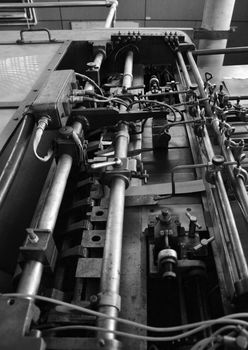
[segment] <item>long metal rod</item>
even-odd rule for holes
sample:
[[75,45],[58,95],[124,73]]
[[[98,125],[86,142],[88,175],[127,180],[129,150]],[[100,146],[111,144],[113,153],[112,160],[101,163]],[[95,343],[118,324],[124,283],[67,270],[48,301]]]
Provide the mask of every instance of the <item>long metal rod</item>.
[[92,0],[93,1],[65,1],[57,2],[53,1],[49,2],[45,2],[25,3],[4,3],[0,4],[0,9],[8,9],[12,8],[16,9],[35,8],[46,8],[67,7],[76,7],[105,6],[109,6],[111,5],[111,1],[107,1],[101,0],[96,1]]
[[23,120],[16,140],[13,146],[10,154],[4,167],[4,168],[0,174],[0,209],[3,204],[6,197],[10,189],[19,168],[25,152],[29,143],[34,125],[34,120],[29,116],[25,116]]
[[[118,305],[120,282],[121,259],[122,251],[123,222],[124,216],[125,189],[126,185],[125,180],[121,175],[115,177],[112,181],[110,191],[110,196],[106,232],[106,237],[103,258],[103,262],[100,287],[101,291],[101,295],[99,311],[105,313],[110,316],[118,316]],[[116,136],[115,152],[115,156],[121,158],[127,157],[129,140],[128,125],[122,123]],[[123,86],[130,87],[132,83],[133,57],[133,51],[128,51],[125,62],[124,73]],[[109,330],[116,330],[116,323],[114,320],[106,319],[99,319],[98,322],[99,326]],[[115,337],[113,333],[100,334],[104,339],[114,339]],[[106,302],[106,296],[108,296],[108,300]]]
[[[245,184],[241,177],[235,177],[234,172],[235,165],[229,165],[227,168],[228,174],[230,179],[232,183],[232,185],[242,209],[242,213],[247,221],[248,215],[248,196]],[[234,162],[235,160],[232,153],[231,149],[226,147],[224,143],[225,137],[224,135],[221,135],[219,127],[219,120],[217,117],[213,117],[212,125],[218,140],[218,142],[220,146],[225,159],[229,162]]]
[[[65,189],[72,165],[73,161],[73,157],[67,154],[63,154],[60,158],[53,178],[52,183],[45,201],[43,209],[38,223],[37,228],[50,230],[53,231],[56,223],[58,214],[63,197]],[[18,286],[17,293],[31,294],[32,295],[37,294],[39,288],[43,270],[44,266],[41,262],[32,260],[26,263]],[[74,131],[77,133],[81,133],[82,125],[78,121],[73,124]]]
[[211,55],[230,54],[235,54],[244,53],[248,52],[248,46],[243,46],[245,47],[234,47],[219,49],[201,49],[193,51],[192,52],[193,55],[196,56]]
[[113,2],[110,8],[108,15],[106,19],[105,26],[105,28],[109,28],[114,27],[115,22],[116,14],[118,3],[116,0],[115,2]]
[[180,67],[181,67],[185,80],[185,82],[187,86],[187,88],[191,88],[190,87],[192,84],[189,76],[187,70],[187,68],[184,62],[182,54],[179,50],[177,53],[177,55],[178,59]]
[[[245,258],[242,246],[240,240],[239,235],[233,214],[227,194],[225,188],[221,173],[217,171],[215,181],[217,190],[220,198],[227,225],[229,233],[229,238],[234,252],[234,256],[237,267],[238,274],[240,279],[244,279],[248,278],[248,269],[247,262]],[[198,69],[191,52],[187,52],[187,56],[196,82],[198,85],[199,91],[202,98],[207,97],[204,89],[203,82]],[[212,145],[207,131],[203,139],[208,154],[210,162],[214,156]],[[212,111],[208,103],[206,104],[209,106],[208,110]]]

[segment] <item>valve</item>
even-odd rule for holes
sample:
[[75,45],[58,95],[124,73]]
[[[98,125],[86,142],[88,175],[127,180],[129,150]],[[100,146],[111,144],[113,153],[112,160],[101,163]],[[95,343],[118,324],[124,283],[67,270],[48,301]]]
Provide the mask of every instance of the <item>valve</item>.
[[206,175],[205,174],[206,181],[212,184],[214,184],[215,180],[215,176],[217,172],[222,170],[224,163],[224,157],[221,155],[215,155],[212,159],[212,164],[211,162],[207,168]]
[[122,166],[122,162],[120,158],[114,158],[114,160],[110,161],[95,163],[94,162],[91,166],[92,169],[98,169],[103,168],[109,166],[113,166],[118,167]]
[[208,239],[203,239],[200,241],[201,242],[192,248],[196,251],[197,251],[203,247],[208,246],[214,239],[215,241],[215,237],[213,236]]
[[188,236],[192,238],[196,237],[195,236],[196,230],[196,228],[201,229],[202,227],[199,223],[198,224],[197,217],[190,214],[189,211],[186,211],[185,215],[189,218],[190,222],[189,223],[189,231]]

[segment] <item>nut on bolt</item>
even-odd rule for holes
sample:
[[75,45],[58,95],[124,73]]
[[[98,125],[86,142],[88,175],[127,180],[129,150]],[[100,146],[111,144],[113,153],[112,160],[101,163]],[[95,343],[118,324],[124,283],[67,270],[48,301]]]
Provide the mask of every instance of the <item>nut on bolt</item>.
[[161,214],[158,217],[158,218],[162,223],[169,224],[171,221],[171,216],[168,210],[168,209],[165,208],[161,210]]

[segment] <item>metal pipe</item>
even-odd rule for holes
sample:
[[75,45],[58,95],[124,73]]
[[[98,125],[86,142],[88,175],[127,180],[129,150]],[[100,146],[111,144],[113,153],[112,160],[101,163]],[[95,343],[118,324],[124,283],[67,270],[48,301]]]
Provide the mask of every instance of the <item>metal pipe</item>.
[[[101,48],[97,53],[95,57],[93,62],[94,68],[100,69],[100,68],[105,57],[105,53],[103,49],[102,51]],[[88,82],[86,82],[85,87],[84,89],[87,90],[95,91],[93,90],[95,89],[93,85]]]
[[[73,157],[67,154],[63,154],[59,159],[57,167],[47,197],[46,197],[42,212],[40,216],[37,228],[42,229],[50,230],[53,232],[57,219],[58,214],[71,168],[73,161]],[[30,294],[36,294],[38,291],[41,279],[44,266],[38,261],[28,261],[25,266],[19,283],[18,290],[19,293]],[[80,133],[82,129],[82,124],[76,121],[73,125],[74,130],[76,133]]]
[[29,116],[25,116],[20,127],[20,129],[15,142],[13,146],[10,154],[2,171],[0,175],[0,209],[3,204],[6,197],[10,189],[19,168],[25,152],[29,143],[32,133],[34,125],[34,120]]
[[67,7],[79,7],[100,6],[108,6],[112,5],[112,2],[107,0],[98,1],[93,0],[91,1],[65,1],[57,2],[53,1],[47,2],[24,3],[4,3],[0,4],[0,9],[8,9],[12,8],[16,9],[35,8],[46,8]]
[[[106,232],[106,237],[104,250],[100,289],[101,293],[99,311],[111,316],[117,316],[119,309],[118,301],[119,299],[120,277],[122,248],[123,225],[124,213],[125,192],[126,182],[122,175],[117,175],[112,181],[110,191],[110,196]],[[122,158],[127,158],[129,140],[128,125],[122,122],[119,127],[116,137],[115,150],[115,157]],[[131,86],[132,82],[133,56],[133,52],[129,51],[126,57],[124,69],[124,74],[123,85],[127,88]],[[108,319],[98,319],[98,325],[109,330],[116,330],[116,321]],[[100,334],[101,337],[107,339],[114,339],[115,337],[113,333],[106,333],[104,334]],[[106,295],[108,299],[106,301]]]
[[[235,261],[237,266],[238,276],[239,279],[244,279],[248,278],[248,269],[247,262],[245,258],[242,246],[240,240],[239,235],[233,214],[227,194],[225,188],[221,173],[217,171],[215,181],[217,190],[220,198],[227,225],[230,240],[234,254]],[[195,79],[198,85],[200,96],[203,98],[207,97],[204,88],[203,82],[191,52],[186,53]],[[211,161],[215,154],[214,153],[210,139],[207,131],[203,139],[206,149],[208,153],[209,161]],[[208,102],[205,103],[209,106],[210,114],[211,112],[211,108]]]
[[28,261],[25,265],[19,284],[18,283],[17,293],[21,293],[31,295],[36,295],[38,292],[39,287],[44,267],[42,263],[41,262],[32,260],[33,261]]
[[[127,89],[127,88],[131,87],[133,78],[132,71],[133,73],[133,51],[130,50],[127,54],[124,67],[124,72],[122,86]],[[123,105],[122,108],[124,107]]]
[[228,54],[233,54],[244,53],[248,52],[248,47],[246,46],[242,47],[234,47],[219,49],[205,49],[192,51],[192,54],[195,56],[211,55]]
[[[224,30],[229,31],[233,12],[235,0],[205,0],[205,6],[204,6],[202,23],[201,28],[209,30]],[[223,66],[224,55],[219,55],[217,56],[201,57],[198,61],[198,65],[201,67],[209,66],[214,67],[217,71]],[[225,48],[227,43],[227,39],[215,40],[201,39],[199,42],[199,49],[218,49]]]
[[106,19],[105,26],[103,27],[108,28],[114,27],[115,22],[116,14],[118,3],[118,1],[113,1],[113,2],[110,8],[108,15]]
[[183,59],[182,53],[179,51],[178,50],[177,55],[179,62],[179,64],[182,70],[185,80],[186,85],[188,89],[189,89],[192,84],[188,73],[187,70],[187,68]]
[[[243,180],[239,177],[235,177],[234,173],[234,169],[237,165],[229,165],[227,168],[228,174],[232,184],[233,188],[236,193],[237,197],[242,208],[243,215],[244,215],[246,220],[248,217],[248,196],[247,192],[246,187]],[[217,136],[218,142],[220,146],[225,159],[229,162],[235,162],[231,149],[226,147],[224,143],[225,137],[224,135],[221,135],[219,127],[219,120],[217,117],[213,117],[212,125],[216,136]]]

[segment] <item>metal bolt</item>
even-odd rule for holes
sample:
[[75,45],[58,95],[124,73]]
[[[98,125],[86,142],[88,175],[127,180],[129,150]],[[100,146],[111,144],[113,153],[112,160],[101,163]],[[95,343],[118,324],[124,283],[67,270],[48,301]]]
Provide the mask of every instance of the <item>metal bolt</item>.
[[97,295],[91,295],[90,299],[90,303],[94,305],[97,304],[98,300],[98,299]]
[[102,347],[106,346],[105,345],[105,340],[101,338],[100,340],[99,338],[99,345]]

